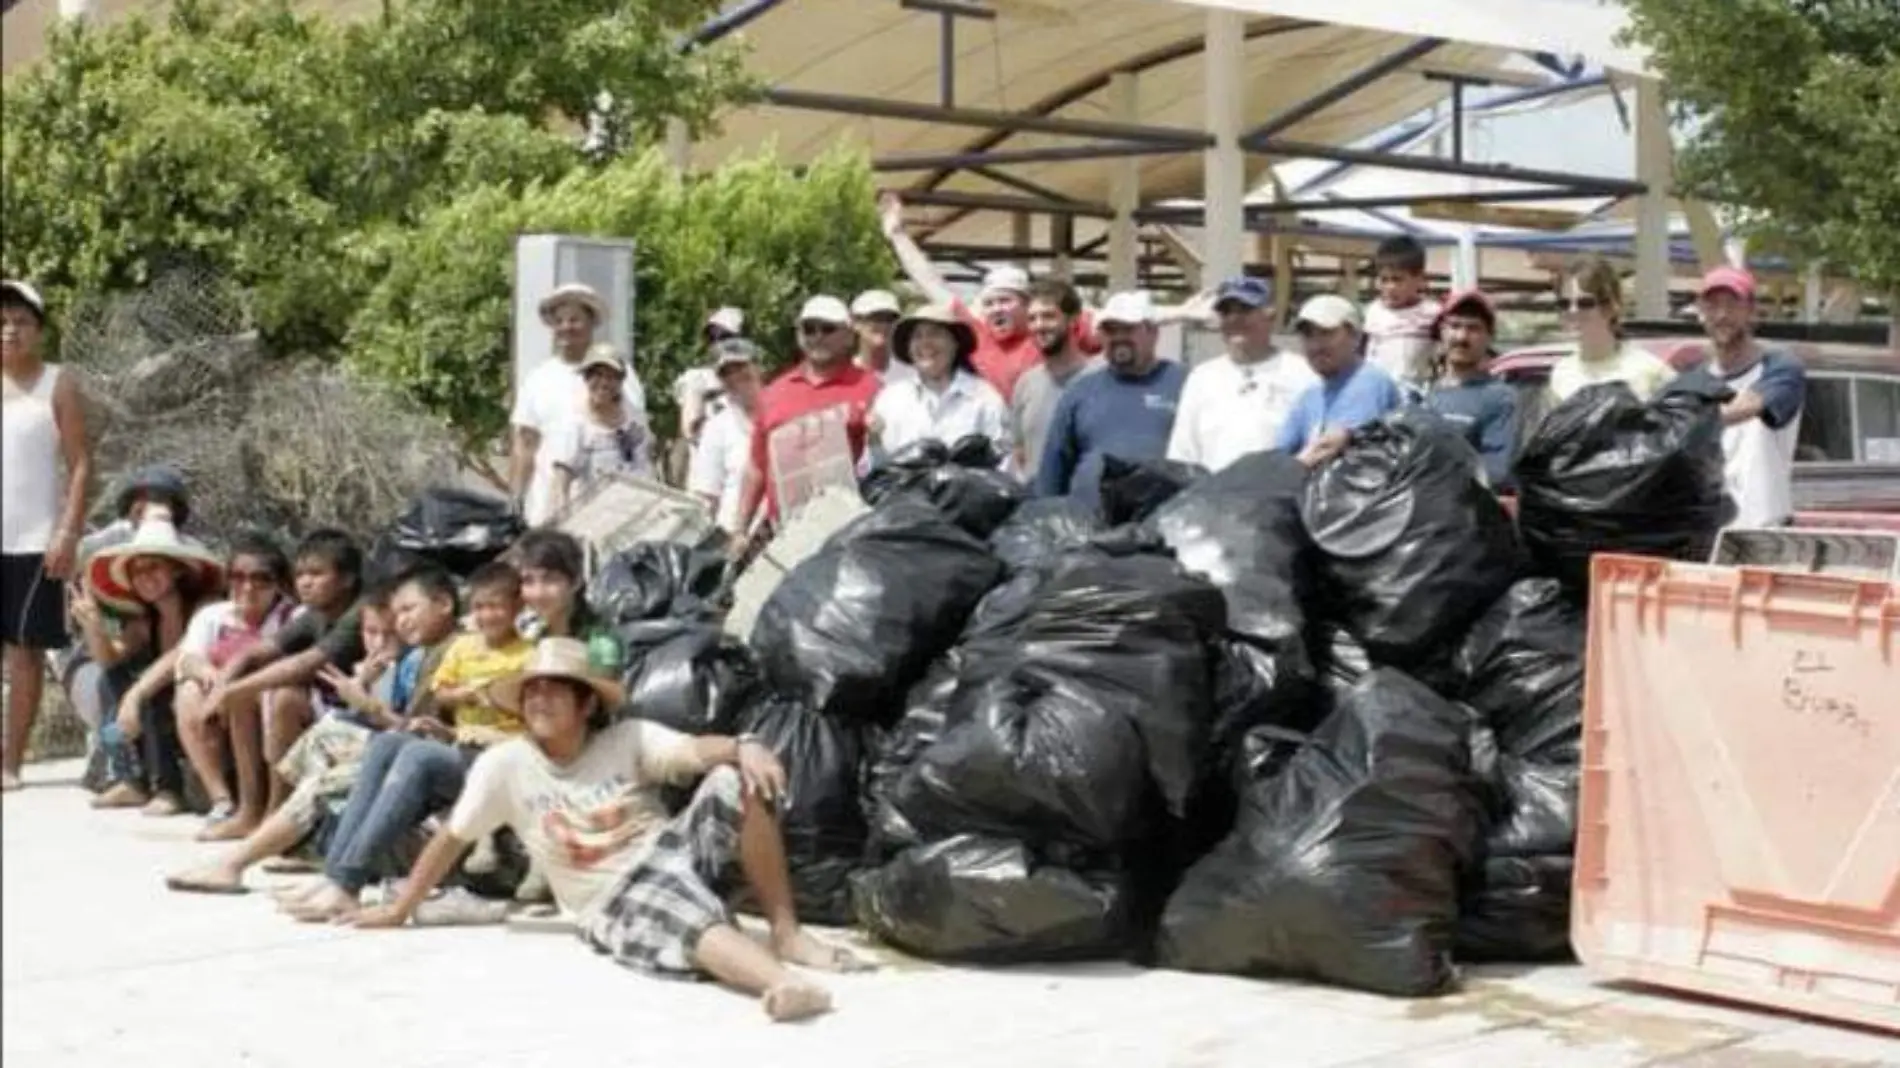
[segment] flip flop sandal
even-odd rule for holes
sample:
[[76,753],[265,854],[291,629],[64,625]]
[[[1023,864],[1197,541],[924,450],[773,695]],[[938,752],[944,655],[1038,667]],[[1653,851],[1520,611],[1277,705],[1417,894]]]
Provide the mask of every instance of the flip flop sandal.
[[270,874],[311,874],[320,870],[320,866],[314,862],[296,856],[281,856],[264,860],[260,866],[261,870]]
[[172,891],[199,894],[237,896],[249,893],[248,888],[242,885],[219,884],[183,876],[166,876],[165,886]]

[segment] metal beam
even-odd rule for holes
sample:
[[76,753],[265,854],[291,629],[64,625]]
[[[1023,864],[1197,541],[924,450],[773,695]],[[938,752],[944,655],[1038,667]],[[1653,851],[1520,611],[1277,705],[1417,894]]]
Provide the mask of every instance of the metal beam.
[[1242,138],[1242,144],[1251,150],[1255,143],[1269,139],[1441,47],[1446,41],[1438,38],[1421,38],[1303,100],[1249,131]]
[[1480,163],[1457,163],[1431,157],[1372,150],[1355,149],[1301,141],[1272,139],[1250,149],[1256,153],[1285,158],[1321,159],[1368,167],[1565,186],[1589,187],[1593,190],[1613,190],[1605,193],[1593,192],[1585,195],[1633,196],[1641,194],[1646,188],[1641,182],[1521,168],[1506,164]]
[[1074,201],[1058,201],[1036,198],[974,193],[946,190],[921,190],[904,193],[906,204],[928,207],[941,207],[967,210],[1078,216],[1106,219],[1114,215],[1105,204]]
[[1076,199],[1064,193],[1026,179],[987,167],[970,167],[970,173],[1031,196],[1057,201],[1073,203]]
[[[1378,197],[1322,199],[1281,202],[1260,202],[1246,205],[1245,214],[1250,221],[1258,217],[1308,212],[1397,208],[1423,203],[1517,203],[1582,198],[1625,196],[1621,189],[1607,186],[1597,188],[1581,187],[1457,193],[1419,193]],[[1199,225],[1202,215],[1202,207],[1190,205],[1178,207],[1148,207],[1138,212],[1137,217],[1141,222]]]
[[770,87],[763,92],[763,101],[774,106],[857,116],[1032,133],[1127,141],[1153,145],[1167,145],[1182,151],[1202,150],[1213,142],[1204,131],[1078,119],[971,108],[945,108],[924,103]]
[[895,153],[873,159],[872,171],[891,172],[922,170],[955,170],[1025,164],[1071,162],[1178,154],[1185,150],[1174,144],[1151,144],[1128,142],[1101,142],[1092,144],[1049,146],[1028,149],[942,153]]

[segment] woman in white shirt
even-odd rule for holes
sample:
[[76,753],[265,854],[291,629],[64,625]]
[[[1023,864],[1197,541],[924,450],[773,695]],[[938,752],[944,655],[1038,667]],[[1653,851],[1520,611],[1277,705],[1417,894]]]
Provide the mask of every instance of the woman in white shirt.
[[591,349],[578,367],[586,387],[586,407],[559,423],[549,444],[554,472],[550,516],[558,515],[576,494],[577,489],[602,476],[619,473],[650,477],[649,441],[645,421],[626,399],[623,388],[628,373],[625,364],[610,345],[598,344]]
[[974,330],[947,304],[931,304],[918,309],[896,325],[891,343],[894,355],[916,371],[915,381],[888,380],[873,403],[870,426],[879,456],[889,456],[917,442],[935,439],[948,447],[973,434],[989,440],[1004,463],[1013,451],[1008,410],[999,392],[975,374],[971,360],[977,344]]
[[1642,348],[1624,342],[1620,335],[1622,307],[1620,277],[1615,267],[1601,257],[1588,257],[1570,268],[1559,296],[1565,323],[1577,336],[1577,352],[1563,357],[1552,367],[1549,383],[1552,404],[1561,403],[1585,387],[1619,380],[1630,386],[1640,400],[1648,400],[1662,390],[1675,375],[1668,363]]

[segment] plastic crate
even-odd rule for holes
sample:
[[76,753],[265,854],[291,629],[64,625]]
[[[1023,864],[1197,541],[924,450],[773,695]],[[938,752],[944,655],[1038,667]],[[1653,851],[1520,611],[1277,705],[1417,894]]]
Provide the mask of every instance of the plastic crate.
[[1900,581],[1900,532],[1830,528],[1794,528],[1729,528],[1720,532],[1710,561],[1717,566],[1767,568],[1813,574],[1829,574],[1846,578]]
[[1900,1032],[1900,587],[1882,582],[1601,554],[1593,560],[1585,691],[1583,765],[1572,921],[1572,942],[1583,961],[1601,975]]

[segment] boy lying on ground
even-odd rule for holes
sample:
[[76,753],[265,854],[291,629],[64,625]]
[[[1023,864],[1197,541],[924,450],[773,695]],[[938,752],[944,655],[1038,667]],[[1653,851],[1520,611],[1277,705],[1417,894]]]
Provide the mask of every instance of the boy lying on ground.
[[[353,918],[358,927],[403,926],[470,845],[505,825],[513,829],[550,883],[558,903],[577,916],[586,942],[626,966],[662,975],[684,976],[702,972],[760,998],[769,1017],[783,1022],[828,1011],[830,994],[787,969],[787,964],[837,971],[862,969],[865,965],[847,950],[826,946],[801,928],[794,912],[778,815],[786,773],[770,750],[750,737],[690,737],[638,718],[608,725],[623,696],[589,661],[587,647],[574,639],[550,638],[540,642],[526,671],[491,688],[495,703],[522,715],[528,735],[497,745],[478,758],[453,813],[416,862],[396,902],[364,910]],[[770,949],[737,929],[720,893],[735,862],[763,906],[770,928]],[[669,820],[660,798],[661,784],[700,781],[687,807]]]

